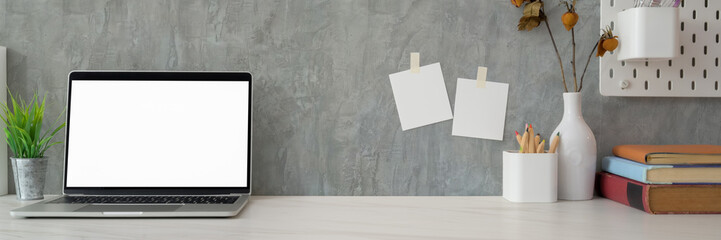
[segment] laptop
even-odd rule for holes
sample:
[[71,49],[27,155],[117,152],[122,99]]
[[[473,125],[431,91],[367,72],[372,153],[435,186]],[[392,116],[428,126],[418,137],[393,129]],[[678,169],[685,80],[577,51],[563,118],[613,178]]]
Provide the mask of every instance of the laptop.
[[63,185],[62,196],[12,210],[10,214],[16,217],[228,217],[237,215],[247,202],[251,192],[251,74],[246,72],[149,72],[127,71],[74,71],[69,74]]

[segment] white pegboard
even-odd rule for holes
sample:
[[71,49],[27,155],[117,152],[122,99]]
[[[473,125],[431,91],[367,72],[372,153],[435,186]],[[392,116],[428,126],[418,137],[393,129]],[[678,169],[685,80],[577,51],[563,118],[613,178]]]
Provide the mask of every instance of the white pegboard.
[[[670,60],[656,61],[617,61],[617,56],[610,53],[600,59],[599,63],[600,79],[599,88],[602,95],[607,96],[635,96],[650,97],[654,96],[669,97],[721,97],[721,68],[719,64],[721,53],[721,46],[719,36],[721,32],[721,21],[720,17],[721,1],[717,0],[685,0],[679,10],[679,15],[680,41],[681,55]],[[609,25],[613,27],[615,23],[617,13],[633,6],[633,0],[601,0],[600,17],[601,30]],[[622,88],[620,83],[625,80],[628,84],[627,88]],[[619,36],[619,42],[623,45],[623,36]]]

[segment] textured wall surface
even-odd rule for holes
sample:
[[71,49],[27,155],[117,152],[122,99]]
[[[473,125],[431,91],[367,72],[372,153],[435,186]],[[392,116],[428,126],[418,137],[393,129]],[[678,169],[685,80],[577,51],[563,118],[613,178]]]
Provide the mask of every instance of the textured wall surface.
[[[61,113],[65,101],[67,73],[74,69],[145,70],[240,70],[253,72],[255,79],[253,194],[284,195],[501,195],[501,150],[516,148],[513,130],[520,130],[525,122],[532,122],[537,132],[548,134],[562,118],[562,91],[557,61],[545,28],[520,33],[514,29],[522,10],[513,8],[507,0],[380,0],[360,0],[190,1],[0,0],[0,44],[8,47],[8,80],[11,91],[27,96],[35,90],[47,92],[51,104],[47,114],[54,117]],[[421,65],[441,62],[447,88],[453,105],[457,77],[473,78],[478,65],[489,67],[489,81],[510,83],[504,142],[450,136],[452,121],[402,132],[387,75],[409,68],[409,52],[421,51]],[[597,137],[599,156],[610,154],[613,145],[628,143],[720,143],[721,102],[717,99],[675,98],[603,98],[598,92],[598,60],[592,60],[583,90],[583,114]],[[577,27],[578,63],[582,65],[599,32],[598,1],[579,1],[580,22]],[[560,17],[563,9],[553,1],[547,1],[551,23],[568,70],[571,55],[570,34],[561,28]],[[46,193],[60,193],[62,184],[62,146],[48,151],[51,162]]]

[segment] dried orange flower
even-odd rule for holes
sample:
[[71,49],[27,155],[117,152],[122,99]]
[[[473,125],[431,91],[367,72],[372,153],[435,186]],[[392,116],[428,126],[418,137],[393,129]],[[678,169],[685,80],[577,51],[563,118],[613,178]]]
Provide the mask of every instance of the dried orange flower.
[[611,51],[615,50],[618,45],[618,40],[616,39],[614,39],[619,37],[617,36],[613,36],[615,37],[611,39],[608,39],[604,40],[602,44],[603,48],[607,50],[607,51]]
[[526,1],[529,1],[527,0],[511,0],[511,3],[518,8],[519,7]]
[[599,42],[597,47],[598,49],[596,57],[602,57],[605,53],[607,51],[613,51],[617,48],[618,44],[618,39],[617,41],[618,36],[614,36],[611,29],[607,26],[603,31],[603,33],[600,38]]
[[567,12],[562,15],[562,20],[563,24],[567,31],[569,31],[575,26],[579,19],[579,17],[575,10],[575,5],[576,1],[574,0],[573,3],[569,3],[566,1],[562,2],[563,5],[564,3],[567,9]]
[[579,18],[578,14],[574,12],[568,12],[562,15],[562,21],[567,31],[569,31],[574,27],[577,22]]

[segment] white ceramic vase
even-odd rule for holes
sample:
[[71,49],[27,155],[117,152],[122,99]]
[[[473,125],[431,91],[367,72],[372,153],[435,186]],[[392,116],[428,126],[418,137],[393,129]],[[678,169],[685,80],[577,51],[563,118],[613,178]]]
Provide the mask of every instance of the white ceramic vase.
[[593,198],[594,183],[597,161],[597,156],[596,141],[593,133],[590,128],[583,119],[581,108],[581,94],[576,92],[571,93],[563,93],[564,105],[564,112],[562,120],[553,132],[553,136],[560,132],[560,142],[557,149],[558,157],[558,199],[569,200],[587,200]]

